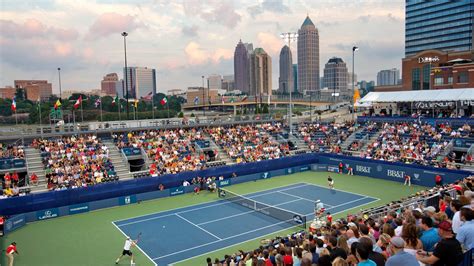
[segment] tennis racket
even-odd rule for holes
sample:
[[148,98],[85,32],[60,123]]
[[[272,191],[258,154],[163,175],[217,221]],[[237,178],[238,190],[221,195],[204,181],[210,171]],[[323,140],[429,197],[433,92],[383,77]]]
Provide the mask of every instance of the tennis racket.
[[142,234],[142,232],[140,232],[137,236],[135,243],[138,243]]

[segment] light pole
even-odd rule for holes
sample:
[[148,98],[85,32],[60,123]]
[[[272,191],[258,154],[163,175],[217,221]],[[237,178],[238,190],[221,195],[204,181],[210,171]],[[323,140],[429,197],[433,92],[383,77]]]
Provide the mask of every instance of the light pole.
[[[295,32],[287,32],[285,33],[281,33],[280,36],[283,39],[288,41],[289,53],[290,55],[291,51],[291,46],[290,46],[292,41],[296,41],[298,36],[299,35]],[[289,116],[288,120],[289,128],[289,139],[292,135],[292,131],[293,133],[292,126],[292,91],[293,90],[289,89]],[[287,87],[290,88],[290,86]]]
[[203,74],[202,79],[202,83],[203,97],[202,104],[203,112],[203,116],[205,116],[205,93],[204,80],[205,76]]
[[124,63],[125,67],[124,71],[125,77],[125,89],[126,105],[127,121],[129,118],[129,103],[128,84],[128,79],[127,61],[126,42],[126,38],[128,35],[128,33],[126,32],[122,32],[121,35],[123,36],[124,42]]
[[355,104],[354,101],[355,83],[355,74],[354,69],[355,51],[359,50],[357,46],[353,46],[352,49],[352,88],[351,103],[352,107],[351,105],[352,111],[351,109],[352,115],[352,121],[354,121],[355,112],[354,105]]
[[61,77],[60,72],[61,68],[59,67],[56,69],[58,70],[59,82],[59,92],[60,96],[59,94],[59,99],[62,100],[62,92]]

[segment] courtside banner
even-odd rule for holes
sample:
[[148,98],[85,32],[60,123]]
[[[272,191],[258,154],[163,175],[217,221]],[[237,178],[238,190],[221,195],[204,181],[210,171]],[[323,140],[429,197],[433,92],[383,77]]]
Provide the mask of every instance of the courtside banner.
[[294,169],[292,168],[286,168],[285,170],[285,174],[289,174],[287,175],[295,173]]
[[73,214],[84,213],[89,211],[89,205],[88,203],[84,203],[82,204],[77,204],[69,206],[69,214]]
[[4,225],[4,233],[5,235],[25,225],[26,223],[26,216],[23,214],[19,214],[21,215],[17,215],[9,217],[6,221]]
[[310,166],[306,165],[307,166],[300,166],[299,168],[299,172],[308,171],[310,170]]
[[219,185],[217,186],[222,187],[231,185],[231,179],[224,179],[226,180],[220,180],[219,183]]
[[262,179],[266,179],[271,178],[271,173],[269,172],[263,172],[262,174],[261,172],[260,178]]
[[127,205],[132,204],[137,202],[136,197],[136,195],[131,195],[129,196],[119,197],[119,205]]
[[183,186],[179,186],[181,187],[177,187],[169,189],[170,193],[170,196],[174,196],[184,194],[185,192],[185,190]]
[[44,220],[52,218],[55,218],[59,216],[59,212],[58,208],[50,208],[52,209],[40,210],[42,211],[37,211],[36,214],[38,220]]

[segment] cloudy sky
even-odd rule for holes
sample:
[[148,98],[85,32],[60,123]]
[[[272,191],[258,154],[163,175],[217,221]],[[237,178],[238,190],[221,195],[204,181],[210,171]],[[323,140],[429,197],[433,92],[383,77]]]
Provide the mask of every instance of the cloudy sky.
[[338,56],[351,65],[351,47],[355,44],[360,47],[356,57],[356,72],[360,79],[374,80],[378,70],[395,67],[399,68],[404,54],[404,0],[266,0],[260,1],[238,0],[22,0],[0,0],[0,86],[13,85],[14,79],[47,79],[53,83],[53,92],[58,91],[58,79],[57,68],[61,66],[62,89],[92,90],[100,88],[100,81],[106,73],[117,72],[121,76],[124,60],[122,31],[127,31],[127,54],[129,66],[145,66],[157,69],[158,90],[164,92],[170,89],[183,89],[201,84],[201,76],[213,74],[233,74],[233,52],[238,41],[251,42],[257,47],[261,47],[273,57],[273,88],[278,88],[278,53],[285,42],[278,37],[281,32],[297,31],[308,14],[319,30],[320,40],[321,74],[329,57]]

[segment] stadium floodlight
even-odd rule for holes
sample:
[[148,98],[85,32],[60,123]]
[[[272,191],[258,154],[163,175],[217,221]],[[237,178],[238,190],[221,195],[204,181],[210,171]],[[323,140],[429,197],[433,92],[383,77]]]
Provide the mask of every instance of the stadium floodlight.
[[352,115],[352,121],[354,121],[355,115],[354,101],[355,83],[354,61],[355,57],[355,51],[358,51],[359,48],[357,46],[353,46],[352,49],[352,90],[351,101],[351,105],[352,111],[351,109]]
[[128,35],[128,33],[126,32],[122,32],[121,35],[124,39],[124,60],[125,68],[124,72],[125,78],[125,88],[122,88],[124,94],[125,91],[126,102],[127,102],[126,106],[127,120],[129,119],[129,101],[128,84],[128,80],[127,73],[128,75],[127,65],[127,61],[126,42],[126,38]]
[[[282,33],[281,32],[280,37],[286,41],[288,41],[288,46],[290,54],[291,52],[291,44],[292,40],[293,42],[297,41],[298,35],[298,33],[294,32],[285,32],[287,33]],[[292,91],[290,88],[289,93],[289,113],[288,117],[289,131],[289,139],[292,135],[292,131],[293,133],[292,126]]]

